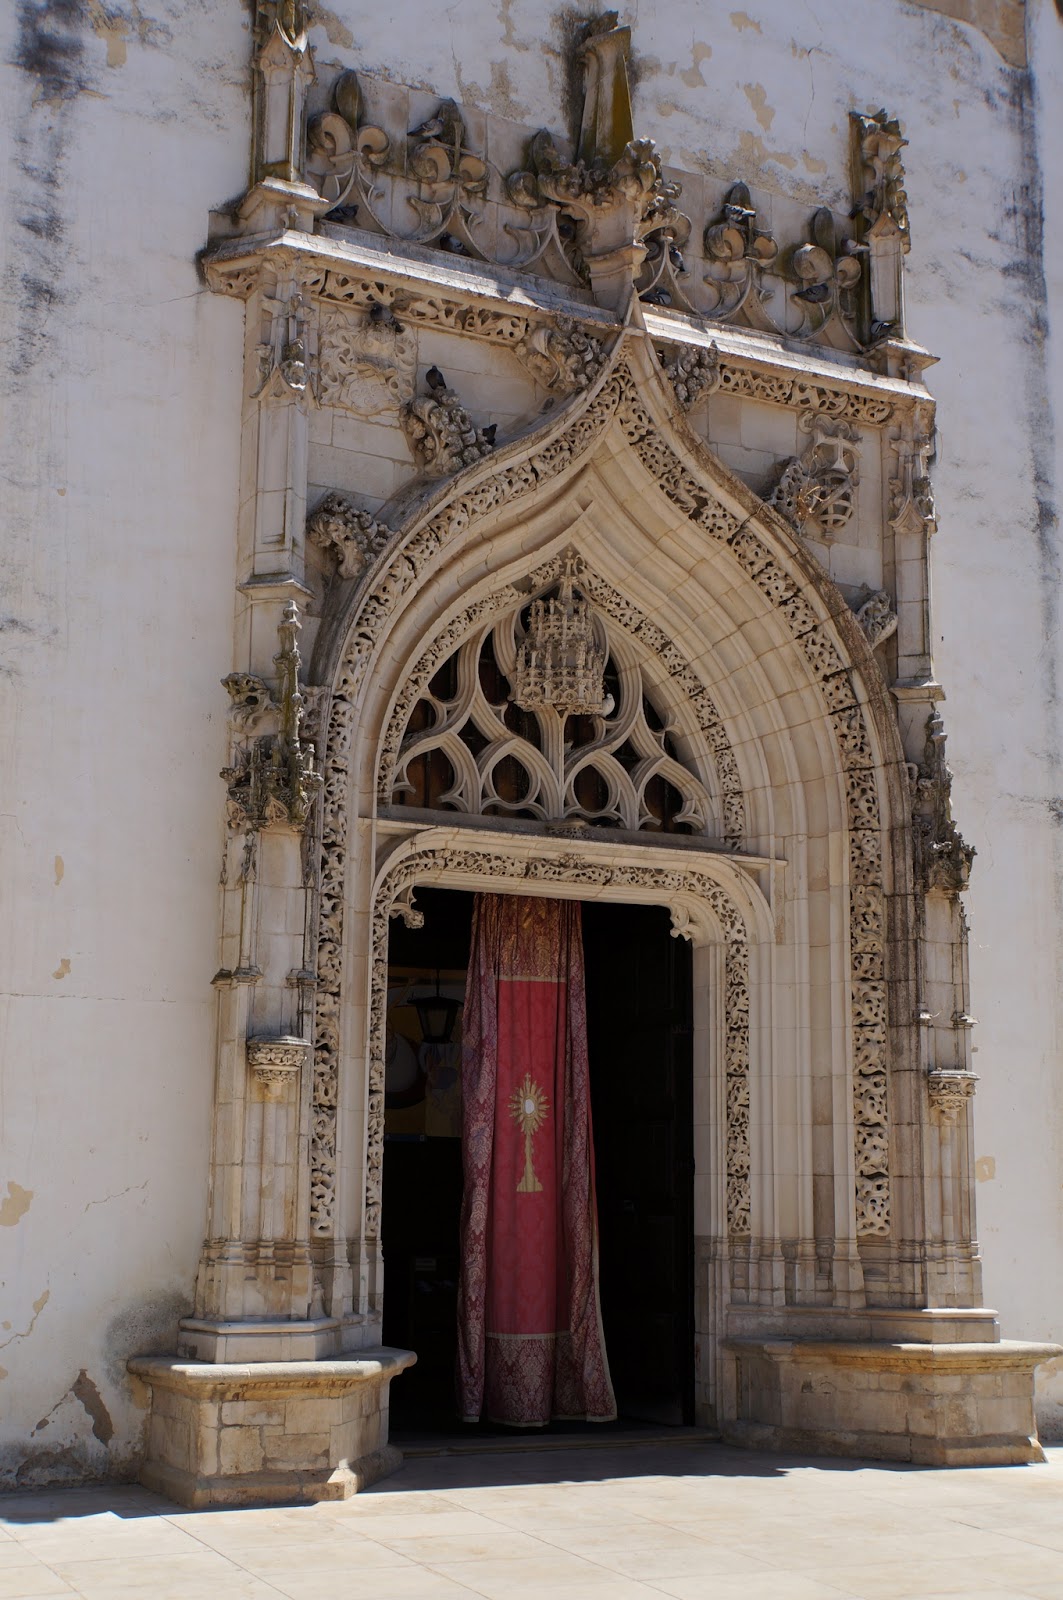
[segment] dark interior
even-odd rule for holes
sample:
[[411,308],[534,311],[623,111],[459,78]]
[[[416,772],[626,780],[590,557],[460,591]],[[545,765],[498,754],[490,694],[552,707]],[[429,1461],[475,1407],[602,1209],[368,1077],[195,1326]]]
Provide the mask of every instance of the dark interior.
[[[584,903],[583,914],[592,1105],[600,1243],[600,1289],[605,1340],[621,1421],[682,1425],[693,1421],[693,1186],[691,967],[689,945],[672,937],[668,912],[661,907]],[[462,1172],[460,1137],[446,1133],[417,1131],[423,1086],[411,1068],[387,1096],[382,1218],[385,1266],[384,1343],[415,1350],[419,1360],[391,1390],[392,1426],[409,1432],[472,1431],[455,1418],[454,1377]],[[468,961],[473,895],[454,891],[421,889],[416,897],[425,925],[413,931],[397,921],[391,926],[389,960],[396,994],[418,994],[429,1033],[459,1028],[453,999]]]

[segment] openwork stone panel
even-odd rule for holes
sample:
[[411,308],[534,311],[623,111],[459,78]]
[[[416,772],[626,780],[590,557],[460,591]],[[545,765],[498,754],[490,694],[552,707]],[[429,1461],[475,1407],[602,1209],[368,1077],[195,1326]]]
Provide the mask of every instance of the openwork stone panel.
[[[413,764],[434,749],[446,754],[453,779],[453,792],[435,803],[468,811],[528,812],[544,821],[576,816],[638,830],[659,820],[646,809],[644,797],[654,776],[670,784],[683,802],[676,819],[698,832],[710,831],[710,797],[697,777],[665,750],[666,735],[646,721],[644,677],[628,635],[638,640],[667,672],[672,688],[683,697],[705,737],[706,753],[716,771],[722,807],[719,830],[728,843],[740,843],[744,824],[744,805],[737,763],[711,695],[669,638],[632,603],[569,554],[535,569],[522,589],[509,585],[454,617],[416,664],[396,703],[383,742],[378,789],[381,804],[397,798]],[[534,746],[507,726],[505,707],[488,703],[478,670],[485,641],[491,639],[493,663],[509,678],[516,658],[521,614],[531,597],[555,585],[567,564],[575,573],[580,588],[592,599],[617,669],[617,704],[609,715],[598,718],[581,743],[550,709],[535,713],[539,726]],[[527,798],[515,804],[498,799],[491,774],[505,756],[518,760],[530,775]],[[573,790],[577,775],[588,763],[600,772],[610,793],[599,817],[582,806]],[[427,687],[450,656],[455,683],[453,695],[444,705]],[[403,737],[417,706],[430,708],[431,726]]]
[[412,904],[412,888],[419,882],[457,874],[525,882],[647,890],[672,909],[674,932],[684,935],[688,930],[687,916],[675,902],[676,895],[693,896],[711,907],[726,944],[725,981],[726,1210],[729,1235],[740,1237],[751,1233],[749,1042],[749,952],[745,926],[737,907],[722,887],[702,872],[653,866],[615,865],[577,856],[516,861],[489,851],[439,848],[412,853],[387,873],[377,892],[372,913],[372,988],[370,1008],[369,1101],[364,1234],[369,1241],[379,1238],[382,1176],[387,989],[388,918],[401,914],[409,926],[421,926],[422,917]]

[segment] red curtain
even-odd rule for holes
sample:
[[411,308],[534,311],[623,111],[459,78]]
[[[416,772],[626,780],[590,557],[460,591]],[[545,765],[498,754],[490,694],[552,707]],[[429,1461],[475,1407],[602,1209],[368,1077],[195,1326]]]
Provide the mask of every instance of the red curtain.
[[462,1264],[458,1303],[458,1377],[462,1417],[529,1426],[560,1419],[610,1420],[617,1415],[601,1329],[584,976],[579,903],[538,898],[477,895],[463,1023],[463,1145],[464,1191],[461,1224]]

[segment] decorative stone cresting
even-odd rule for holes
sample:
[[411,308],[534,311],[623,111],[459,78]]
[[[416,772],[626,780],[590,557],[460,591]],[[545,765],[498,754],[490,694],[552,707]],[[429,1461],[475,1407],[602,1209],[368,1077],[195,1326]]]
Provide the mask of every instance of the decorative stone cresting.
[[387,873],[378,888],[372,914],[372,979],[370,1025],[365,1237],[372,1240],[379,1238],[382,1174],[389,917],[401,914],[408,926],[421,927],[423,919],[413,906],[411,890],[418,882],[457,873],[509,880],[647,889],[672,908],[674,934],[689,936],[689,921],[682,907],[674,906],[675,895],[690,895],[707,903],[716,917],[726,942],[725,993],[726,1195],[728,1234],[738,1237],[751,1233],[749,1038],[749,959],[745,926],[737,907],[721,886],[703,873],[678,867],[613,865],[577,855],[520,861],[481,849],[431,848],[409,854]]

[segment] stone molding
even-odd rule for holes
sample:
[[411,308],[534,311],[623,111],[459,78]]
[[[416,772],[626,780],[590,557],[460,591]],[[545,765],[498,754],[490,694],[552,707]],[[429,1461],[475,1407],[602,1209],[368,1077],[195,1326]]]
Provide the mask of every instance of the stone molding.
[[666,497],[709,537],[724,542],[742,569],[781,616],[818,683],[836,739],[845,780],[850,840],[850,947],[856,1236],[887,1236],[891,1230],[885,957],[885,902],[876,761],[862,706],[849,678],[851,670],[799,588],[752,529],[709,494],[660,433],[618,351],[609,370],[592,392],[572,402],[562,427],[535,452],[500,463],[494,475],[478,477],[437,508],[403,544],[401,537],[372,569],[349,624],[346,649],[335,680],[326,753],[322,845],[322,906],[315,1046],[312,1225],[318,1235],[331,1231],[335,1200],[335,1117],[339,1054],[340,981],[348,799],[348,759],[354,734],[353,709],[362,676],[397,606],[427,566],[480,515],[530,493],[585,454],[615,417],[633,450]]
[[[576,329],[597,343],[619,331],[620,321],[602,309],[559,294],[556,289],[498,271],[484,279],[469,269],[475,264],[385,257],[369,235],[356,243],[317,235],[285,234],[265,245],[229,244],[216,248],[204,262],[209,284],[215,291],[246,300],[273,274],[298,270],[305,293],[324,309],[345,306],[364,313],[384,306],[408,328],[427,327],[507,346],[523,361],[549,344],[551,330]],[[704,319],[682,318],[645,306],[645,323],[654,342],[670,350],[719,352],[719,391],[878,429],[920,408],[932,426],[933,402],[922,384],[841,364],[817,346],[789,352],[773,336]],[[572,379],[555,377],[550,389],[563,392]],[[570,370],[577,374],[588,365],[577,361]],[[546,365],[557,365],[550,351]]]
[[691,938],[697,929],[688,906],[676,898],[704,902],[718,923],[726,945],[724,1002],[726,1127],[726,1209],[728,1234],[745,1237],[751,1232],[749,1040],[749,945],[745,925],[737,905],[718,881],[693,868],[610,862],[604,849],[595,856],[557,851],[524,859],[472,845],[416,848],[384,872],[373,899],[372,930],[365,1239],[379,1239],[383,1148],[388,939],[388,920],[399,914],[410,928],[422,926],[423,916],[414,908],[412,892],[415,884],[460,876],[504,883],[517,893],[531,883],[650,891],[654,900],[669,907],[675,935]]

